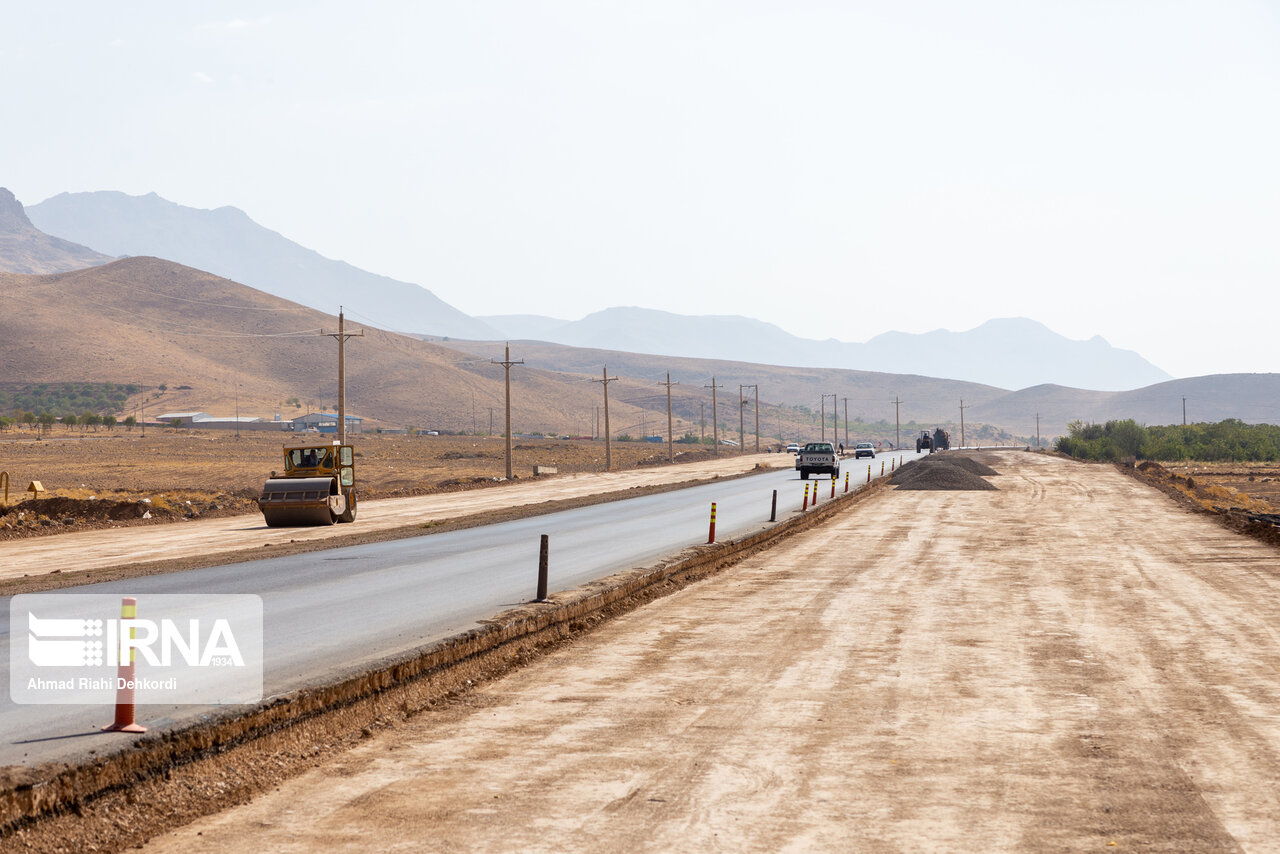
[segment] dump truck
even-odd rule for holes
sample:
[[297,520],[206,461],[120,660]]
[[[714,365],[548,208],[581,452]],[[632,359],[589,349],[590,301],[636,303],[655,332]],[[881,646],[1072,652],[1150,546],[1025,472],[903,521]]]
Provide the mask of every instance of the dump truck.
[[933,437],[933,449],[941,451],[950,449],[950,433],[939,427],[935,431]]
[[932,454],[933,446],[933,437],[929,431],[925,430],[916,438],[916,452],[919,453],[923,450],[928,450]]
[[283,473],[272,472],[265,484],[258,503],[267,525],[273,527],[331,525],[337,522],[352,522],[356,519],[357,499],[354,481],[354,450],[351,445],[332,441],[290,444],[284,447],[285,467]]

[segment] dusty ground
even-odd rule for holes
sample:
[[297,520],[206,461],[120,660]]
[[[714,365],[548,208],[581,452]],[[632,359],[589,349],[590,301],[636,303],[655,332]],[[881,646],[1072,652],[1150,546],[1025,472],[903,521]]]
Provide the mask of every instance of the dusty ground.
[[125,525],[99,525],[87,531],[64,526],[62,535],[14,538],[0,542],[0,593],[6,595],[207,565],[432,532],[454,524],[475,524],[617,498],[622,492],[629,496],[678,484],[740,475],[761,466],[791,466],[794,458],[787,454],[729,455],[670,465],[645,465],[622,471],[569,473],[496,484],[491,488],[448,491],[408,497],[361,499],[356,523],[304,528],[267,528],[256,507],[247,515],[208,514],[193,519],[177,515],[175,524],[158,525],[145,531]]
[[1280,570],[1275,548],[1237,535],[1114,469],[1030,454],[991,454],[998,491],[888,491],[817,530],[627,616],[446,708],[420,714],[245,805],[151,840],[152,851],[516,850],[1167,851],[1280,851]]
[[[256,500],[269,471],[282,468],[281,449],[288,439],[281,434],[243,433],[239,439],[227,431],[150,430],[83,432],[56,428],[50,437],[37,441],[33,435],[17,434],[0,439],[0,472],[8,473],[10,509],[0,508],[0,539],[127,525],[160,524],[184,519],[215,518],[257,512]],[[449,493],[499,484],[505,477],[505,441],[502,437],[392,436],[368,434],[351,437],[357,449],[357,476],[361,497],[371,499]],[[528,480],[536,464],[554,466],[563,474],[605,471],[606,449],[603,441],[514,439],[513,444],[513,477]],[[667,464],[667,446],[633,442],[612,442],[614,471]],[[52,507],[30,502],[26,489],[31,481],[41,481],[49,497],[64,499]],[[675,445],[676,462],[713,459],[712,452],[692,446]],[[723,447],[721,457],[726,459],[737,453]]]
[[1239,506],[1264,512],[1280,512],[1280,462],[1223,463],[1187,462],[1183,463],[1161,463],[1162,467],[1172,474],[1191,479],[1194,485],[1206,489],[1219,486],[1221,492],[1210,491],[1206,496],[1221,505]]

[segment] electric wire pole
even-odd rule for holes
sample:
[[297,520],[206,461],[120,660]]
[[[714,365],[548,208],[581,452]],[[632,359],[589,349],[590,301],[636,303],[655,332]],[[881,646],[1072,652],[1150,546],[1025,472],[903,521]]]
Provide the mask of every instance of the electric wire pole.
[[1040,414],[1036,413],[1036,448],[1039,449],[1040,447]]
[[740,397],[739,402],[740,427],[739,448],[739,454],[745,453],[744,413],[745,403],[743,391],[747,386],[740,384],[739,389],[739,393]]
[[711,388],[713,395],[713,454],[718,456],[719,451],[718,428],[718,418],[717,389],[724,386],[717,385],[714,375],[709,386],[704,386],[704,388]]
[[838,425],[837,421],[838,417],[838,413],[835,405],[837,398],[837,393],[822,394],[822,411],[820,420],[822,425],[822,440],[825,441],[825,400],[828,396],[833,398],[833,442],[837,442]]
[[849,444],[849,436],[848,431],[849,427],[848,408],[848,397],[842,398],[844,405],[845,433],[845,442],[846,448]]
[[607,387],[609,382],[616,381],[618,377],[609,377],[607,371],[607,366],[604,366],[601,379],[592,379],[591,382],[599,382],[603,384],[604,398],[604,430],[606,446],[606,471],[611,470],[611,442],[608,397]]
[[965,432],[964,411],[967,407],[963,404],[963,399],[960,399],[960,415],[961,437],[960,446],[961,448],[965,447]]
[[511,393],[510,378],[510,370],[513,365],[524,365],[524,359],[513,361],[510,357],[509,341],[505,348],[504,361],[499,361],[491,359],[491,363],[504,365],[505,374],[505,445],[506,477],[509,481],[512,477]]
[[759,454],[760,435],[759,424],[759,415],[758,384],[752,385],[754,392],[755,430],[755,453]]
[[364,337],[364,329],[357,333],[346,333],[345,329],[343,308],[341,305],[338,317],[338,331],[334,333],[327,333],[322,329],[320,334],[326,336],[335,338],[338,342],[338,434],[339,444],[346,444],[345,385],[345,343],[347,339],[354,337]]
[[895,408],[895,427],[896,441],[895,448],[901,448],[900,429],[900,401],[896,396],[894,402]]
[[678,381],[673,383],[670,379],[669,370],[666,375],[666,382],[661,384],[666,386],[668,425],[667,443],[668,445],[668,457],[669,463],[674,463],[673,436],[672,405],[671,398],[671,387],[679,383]]

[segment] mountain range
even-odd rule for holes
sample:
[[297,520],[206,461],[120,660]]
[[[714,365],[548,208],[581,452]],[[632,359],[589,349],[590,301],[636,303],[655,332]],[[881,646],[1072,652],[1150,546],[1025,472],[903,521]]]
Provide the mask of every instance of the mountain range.
[[1082,342],[1065,338],[1040,323],[1024,318],[995,319],[962,333],[939,329],[922,335],[888,331],[864,343],[805,339],[790,334],[773,324],[740,316],[687,316],[636,307],[609,308],[573,322],[528,315],[485,316],[480,319],[501,330],[506,337],[547,341],[579,347],[802,367],[834,367],[965,380],[1008,389],[1017,389],[1045,383],[1110,391],[1136,388],[1171,379],[1169,375],[1132,351],[1114,348],[1099,336]]
[[[944,426],[958,436],[961,401],[970,442],[1035,436],[1037,413],[1044,438],[1063,433],[1068,421],[1131,418],[1154,424],[1178,423],[1185,396],[1190,420],[1280,421],[1280,374],[1230,375],[1176,380],[1129,392],[1089,391],[1044,385],[1012,392],[990,386],[931,377],[637,354],[535,342],[513,342],[510,356],[525,363],[512,369],[513,420],[518,432],[588,433],[601,401],[600,372],[620,378],[608,388],[615,432],[657,432],[666,424],[666,376],[670,372],[677,434],[699,431],[718,410],[722,431],[736,432],[740,398],[759,400],[762,435],[804,439],[831,428],[833,406],[842,419],[847,409],[852,437],[894,440],[895,415],[901,417],[904,441],[916,426]],[[328,409],[336,399],[335,318],[232,281],[162,259],[139,257],[54,275],[0,274],[0,377],[6,383],[84,381],[135,383],[147,387],[147,412],[200,410],[228,416],[236,403],[245,415],[293,414],[291,408]],[[503,342],[451,341],[448,346],[365,326],[347,345],[348,406],[371,427],[415,426],[458,431],[484,429],[491,412],[501,420],[503,401]],[[748,432],[753,427],[754,407],[743,410]],[[827,428],[818,428],[818,413],[825,413]]]
[[344,304],[373,323],[410,332],[469,338],[498,338],[501,333],[444,302],[428,289],[365,271],[344,262],[328,259],[258,224],[238,208],[197,209],[170,202],[153,193],[141,196],[106,191],[60,194],[26,209],[32,223],[42,230],[94,248],[112,256],[151,256],[164,258],[238,282],[276,296],[332,314]]
[[111,257],[65,239],[52,236],[33,226],[23,206],[9,189],[0,187],[0,271],[31,274],[52,273],[98,265],[112,261]]
[[[471,318],[417,285],[387,278],[326,258],[258,224],[234,207],[203,210],[182,206],[154,195],[132,196],[117,192],[63,193],[26,209],[31,223],[52,235],[92,247],[101,254],[87,263],[102,263],[110,256],[157,256],[222,276],[276,296],[332,314],[341,304],[362,321],[389,329],[439,338],[542,340],[586,348],[801,367],[838,368],[950,378],[1010,389],[1050,383],[1069,387],[1114,390],[1133,389],[1171,378],[1132,351],[1114,348],[1101,338],[1074,342],[1029,319],[998,319],[961,333],[941,330],[923,334],[888,332],[865,343],[804,339],[767,322],[739,316],[687,316],[633,307],[610,308],[571,322],[526,314]],[[31,269],[0,266],[15,272],[54,272],[49,266]],[[63,271],[88,265],[81,261]]]

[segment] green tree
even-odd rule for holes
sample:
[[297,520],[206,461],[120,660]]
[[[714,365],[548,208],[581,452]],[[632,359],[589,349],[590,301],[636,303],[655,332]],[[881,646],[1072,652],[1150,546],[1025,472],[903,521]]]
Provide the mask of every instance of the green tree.
[[124,422],[123,422],[126,428],[130,430],[137,424],[137,418],[133,415],[129,415],[125,417]]
[[117,417],[112,414],[108,414],[102,417],[102,424],[109,430],[114,430],[117,424]]

